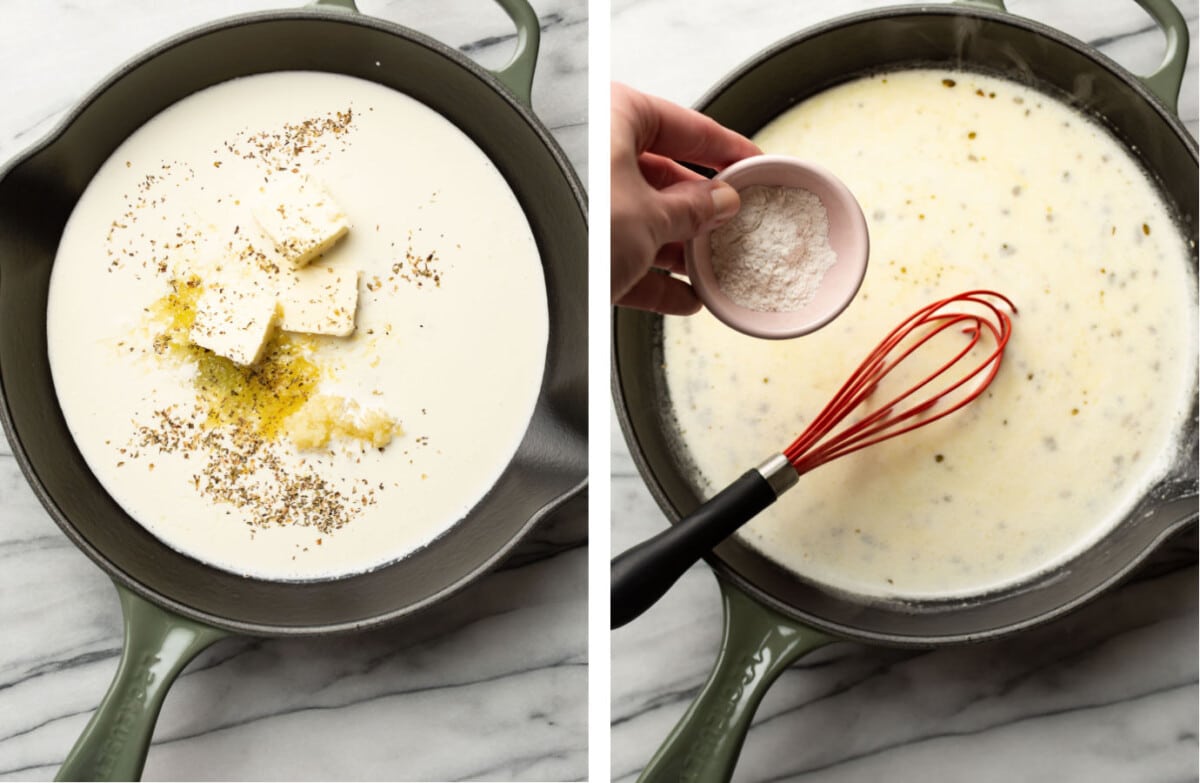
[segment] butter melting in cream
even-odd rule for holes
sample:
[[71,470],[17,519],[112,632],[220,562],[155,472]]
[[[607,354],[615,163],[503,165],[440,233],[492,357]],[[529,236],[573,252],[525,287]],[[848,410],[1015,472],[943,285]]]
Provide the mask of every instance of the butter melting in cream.
[[[136,521],[177,551],[228,571],[269,579],[321,579],[363,571],[405,556],[445,532],[479,501],[507,466],[525,433],[541,386],[548,332],[546,297],[538,249],[520,205],[493,163],[455,126],[423,104],[374,83],[334,74],[291,72],[245,77],[196,93],[164,111],[133,134],[97,172],[67,223],[51,278],[47,320],[49,355],[56,392],[76,444],[102,485]],[[270,282],[291,269],[251,214],[266,196],[310,176],[328,190],[351,223],[349,234],[304,270],[361,275],[355,331],[348,337],[275,333],[258,364],[245,368],[190,343],[189,334],[206,280],[230,270]]]

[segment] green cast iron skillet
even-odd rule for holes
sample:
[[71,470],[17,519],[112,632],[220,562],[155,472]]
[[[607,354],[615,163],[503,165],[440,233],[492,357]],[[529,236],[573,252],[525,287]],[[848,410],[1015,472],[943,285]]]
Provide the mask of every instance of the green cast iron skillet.
[[[39,499],[70,539],[113,578],[125,613],[125,645],[115,682],[58,775],[63,779],[129,779],[139,777],[161,702],[174,677],[203,647],[228,634],[272,636],[351,632],[408,616],[458,591],[497,564],[535,524],[586,485],[586,217],[584,191],[565,156],[528,107],[540,33],[538,19],[525,0],[498,0],[517,26],[517,53],[505,68],[491,73],[447,46],[405,28],[356,14],[352,0],[340,0],[308,8],[239,16],[191,30],[137,57],[101,84],[50,137],[0,171],[0,416],[16,457]],[[89,180],[120,143],[147,120],[191,93],[239,76],[279,70],[311,70],[341,73],[380,83],[424,102],[463,130],[495,163],[516,195],[532,227],[543,263],[550,318],[548,353],[541,393],[526,435],[500,479],[466,518],[433,543],[400,561],[367,573],[321,582],[272,582],[241,577],[203,565],[165,546],[134,521],[105,493],[74,445],[56,400],[48,364],[45,328],[48,281],[63,226]],[[396,128],[396,143],[405,143],[403,128]]]
[[[1141,499],[1125,520],[1091,548],[1058,569],[1013,588],[964,600],[919,602],[867,601],[828,592],[800,579],[733,539],[722,544],[708,560],[720,579],[726,626],[718,659],[705,687],[642,774],[642,780],[728,780],[758,704],[773,680],[802,653],[840,639],[895,646],[924,647],[977,641],[1010,634],[1063,615],[1115,584],[1173,532],[1197,518],[1197,409],[1193,384],[1191,413],[1179,437],[1178,457],[1167,475]],[[749,137],[797,102],[834,85],[868,73],[920,66],[964,68],[1003,76],[1057,96],[1098,119],[1138,158],[1157,184],[1188,236],[1197,236],[1197,147],[1174,112],[1188,48],[1185,20],[1168,0],[1138,0],[1167,34],[1166,59],[1153,75],[1140,79],[1081,42],[1044,25],[1007,14],[1000,0],[958,5],[894,7],[840,18],[786,39],[747,62],[701,100],[696,108]],[[613,394],[618,417],[633,458],[655,499],[673,523],[702,501],[663,402],[668,397],[662,371],[661,318],[645,313],[618,308],[613,319]]]

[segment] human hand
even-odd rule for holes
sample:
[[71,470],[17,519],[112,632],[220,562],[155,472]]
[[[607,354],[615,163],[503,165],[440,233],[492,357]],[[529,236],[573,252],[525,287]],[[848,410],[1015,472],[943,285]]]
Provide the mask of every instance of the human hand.
[[732,186],[707,179],[674,162],[680,160],[720,170],[743,158],[762,153],[751,141],[701,114],[614,82],[611,91],[611,293],[614,304],[680,315],[695,313],[702,306],[690,284],[659,271],[684,272],[683,242],[725,222],[737,213],[741,201]]

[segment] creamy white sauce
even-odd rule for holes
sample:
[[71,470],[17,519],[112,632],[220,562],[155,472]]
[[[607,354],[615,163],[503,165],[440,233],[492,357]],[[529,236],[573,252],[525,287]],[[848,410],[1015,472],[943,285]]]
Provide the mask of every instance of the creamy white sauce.
[[[62,238],[51,280],[47,325],[53,381],[70,430],[87,462],[107,491],[136,520],[174,549],[224,570],[269,579],[327,578],[366,570],[405,556],[445,532],[483,497],[512,457],[527,428],[541,386],[549,328],[542,267],[528,222],[505,180],[479,148],[450,122],[414,99],[367,81],[331,74],[292,72],[245,77],[194,94],[159,114],[130,137],[99,170],[74,211]],[[195,478],[204,455],[131,445],[159,409],[187,410],[196,403],[195,363],[154,354],[151,343],[163,325],[148,309],[170,290],[169,280],[212,262],[215,246],[253,231],[249,210],[260,185],[291,173],[270,170],[284,148],[263,152],[270,138],[254,135],[349,111],[353,121],[346,131],[296,137],[312,146],[283,156],[326,186],[351,220],[350,235],[313,266],[362,270],[357,330],[351,338],[315,338],[307,342],[310,361],[322,369],[318,393],[340,395],[398,418],[406,432],[381,451],[356,441],[339,441],[323,451],[299,453],[285,438],[272,443],[289,475],[311,473],[345,498],[351,518],[329,533],[299,524],[256,526],[256,507],[215,501],[197,491]],[[414,274],[406,255],[428,259],[438,278]]]
[[817,334],[785,342],[755,340],[729,330],[708,314],[665,320],[664,349],[670,400],[687,450],[710,493],[789,444],[833,394],[860,360],[901,319],[931,301],[973,288],[991,288],[1009,296],[1020,308],[1001,371],[985,397],[941,422],[818,468],[742,531],[743,540],[805,579],[859,595],[919,598],[967,596],[1020,582],[1066,561],[1110,530],[1169,463],[1195,387],[1195,292],[1187,246],[1158,193],[1126,151],[1098,125],[1047,96],[1007,81],[963,72],[917,70],[858,80],[817,95],[774,120],[755,139],[764,150],[819,161],[843,179],[863,206],[871,230],[871,263],[861,292],[845,314]]

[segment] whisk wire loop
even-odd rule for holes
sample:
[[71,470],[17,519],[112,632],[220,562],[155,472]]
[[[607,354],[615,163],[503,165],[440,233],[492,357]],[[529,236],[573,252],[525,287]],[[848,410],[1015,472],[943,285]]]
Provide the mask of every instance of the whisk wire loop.
[[[784,453],[799,475],[831,460],[921,427],[959,410],[982,394],[998,371],[1005,346],[1011,334],[1011,318],[993,298],[1016,314],[1016,307],[1002,294],[983,289],[970,291],[929,304],[908,317],[887,335],[867,356],[818,415]],[[838,429],[853,410],[864,404],[877,390],[881,381],[922,347],[946,331],[959,328],[968,338],[950,358],[887,402]],[[952,376],[989,337],[993,348],[956,378]],[[912,400],[936,382],[948,379],[952,382],[921,400]],[[974,380],[976,386],[932,415],[927,415]],[[951,304],[973,304],[984,311],[941,311]]]

